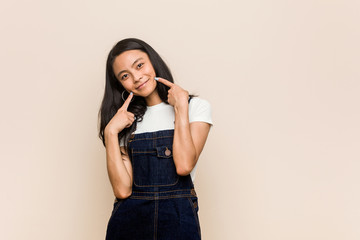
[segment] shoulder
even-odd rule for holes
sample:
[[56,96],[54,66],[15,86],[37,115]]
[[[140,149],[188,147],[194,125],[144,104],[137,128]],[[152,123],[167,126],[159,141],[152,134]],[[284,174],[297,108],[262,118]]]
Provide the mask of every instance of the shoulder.
[[199,121],[207,122],[208,123],[212,124],[212,120],[211,113],[212,115],[211,104],[206,100],[198,97],[194,97],[190,100],[189,107],[189,118],[190,122]]
[[211,104],[206,100],[199,97],[194,97],[190,100],[189,107],[190,108],[209,108],[209,109],[211,108]]

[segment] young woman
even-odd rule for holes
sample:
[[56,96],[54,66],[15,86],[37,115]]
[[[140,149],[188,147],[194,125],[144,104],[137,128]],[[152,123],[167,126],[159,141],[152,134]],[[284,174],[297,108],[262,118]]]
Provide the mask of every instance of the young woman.
[[128,239],[132,240],[147,239],[170,240],[183,239],[189,240],[196,239],[201,239],[201,234],[198,213],[198,201],[193,182],[197,160],[205,144],[212,123],[210,106],[207,101],[192,95],[175,83],[169,69],[156,51],[146,43],[138,39],[130,38],[119,42],[113,47],[108,56],[106,68],[106,80],[105,93],[99,113],[100,119],[100,130],[99,135],[106,149],[106,157],[108,173],[115,197],[114,207],[107,228],[106,239]]

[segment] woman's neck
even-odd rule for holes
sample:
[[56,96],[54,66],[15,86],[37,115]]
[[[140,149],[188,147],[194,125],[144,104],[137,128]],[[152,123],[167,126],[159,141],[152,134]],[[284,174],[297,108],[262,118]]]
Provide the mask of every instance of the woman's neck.
[[156,89],[152,92],[152,93],[145,98],[147,106],[151,106],[161,103],[162,101]]

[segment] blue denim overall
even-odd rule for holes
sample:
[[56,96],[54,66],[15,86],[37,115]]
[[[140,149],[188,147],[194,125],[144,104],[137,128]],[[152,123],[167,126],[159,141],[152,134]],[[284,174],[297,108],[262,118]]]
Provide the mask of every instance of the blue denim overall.
[[174,130],[161,130],[161,131],[141,133],[132,135],[129,144],[129,156],[131,160],[133,169],[133,181],[132,195],[126,199],[115,199],[114,206],[108,225],[106,239],[109,240],[142,240],[197,240],[201,239],[201,234],[198,216],[198,201],[192,180],[190,175],[184,176],[177,175],[172,153],[172,147]]

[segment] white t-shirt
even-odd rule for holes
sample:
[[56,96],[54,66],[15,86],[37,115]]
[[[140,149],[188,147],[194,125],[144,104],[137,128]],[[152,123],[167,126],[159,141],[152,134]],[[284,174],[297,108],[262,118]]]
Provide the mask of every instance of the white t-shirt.
[[[152,106],[148,106],[142,121],[137,123],[137,128],[134,134],[149,132],[153,132],[161,130],[167,130],[174,129],[175,113],[174,108],[170,105],[163,102]],[[205,100],[198,97],[194,97],[190,100],[189,107],[189,123],[199,121],[209,123],[212,127],[211,106],[209,102]],[[195,178],[196,167],[197,163],[190,174],[193,182]],[[123,141],[120,141],[120,146],[124,145]]]

